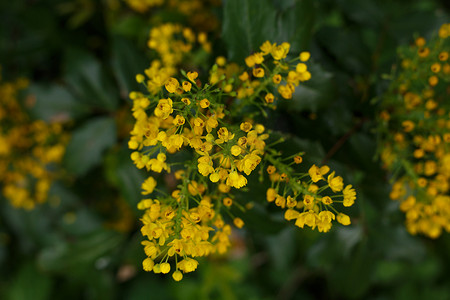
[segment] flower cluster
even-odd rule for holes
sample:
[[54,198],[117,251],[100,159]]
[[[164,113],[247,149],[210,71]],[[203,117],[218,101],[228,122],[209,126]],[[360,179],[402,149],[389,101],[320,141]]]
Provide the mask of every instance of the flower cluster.
[[217,29],[219,23],[212,9],[221,5],[221,0],[126,0],[127,5],[132,9],[140,13],[145,13],[152,10],[154,8],[165,9],[172,13],[179,14],[185,17],[191,26],[197,29],[212,31]]
[[27,81],[22,78],[14,82],[0,82],[0,89],[0,137],[0,177],[2,193],[14,207],[20,208],[31,209],[37,204],[45,202],[56,171],[55,167],[61,160],[64,153],[68,137],[64,134],[62,125],[58,123],[48,124],[40,120],[32,121],[18,101],[18,93],[28,85]]
[[261,105],[266,106],[270,105],[280,97],[284,99],[291,99],[296,87],[302,82],[310,80],[311,76],[306,63],[310,57],[310,53],[305,51],[293,59],[288,60],[290,44],[285,42],[279,45],[266,41],[261,46],[259,50],[246,58],[245,63],[249,70],[241,70],[235,63],[227,64],[225,58],[220,57],[216,60],[216,64],[212,69],[210,75],[210,84],[216,84],[226,91],[234,90],[238,98],[242,99],[247,98],[249,103],[256,105]]
[[292,166],[301,164],[303,160],[301,153],[287,159],[292,161],[287,165],[280,160],[275,159],[276,151],[272,155],[266,154],[267,157],[272,164],[268,166],[266,170],[270,177],[271,187],[267,189],[266,196],[267,201],[275,203],[276,206],[286,210],[284,216],[287,221],[295,220],[295,225],[303,229],[305,225],[313,229],[317,228],[319,232],[327,232],[331,229],[333,220],[336,220],[343,225],[349,225],[351,222],[349,216],[338,211],[335,207],[335,203],[339,203],[348,208],[354,204],[356,197],[356,193],[352,186],[348,185],[344,187],[343,178],[339,176],[335,176],[335,172],[331,172],[328,176],[324,176],[330,172],[330,167],[325,165],[320,167],[314,165],[310,167],[307,173],[296,173]]
[[[202,84],[202,77],[196,72],[182,72],[180,77],[167,73],[154,84],[159,72],[145,80],[143,75],[137,75],[137,81],[143,84],[150,94],[131,92],[130,97],[133,101],[133,115],[136,120],[128,145],[133,151],[131,158],[137,168],[158,173],[166,172],[172,176],[166,185],[170,190],[157,188],[157,177],[151,176],[142,184],[142,195],[152,197],[139,202],[139,208],[144,210],[142,232],[146,239],[143,243],[148,258],[143,261],[143,268],[148,271],[167,273],[174,269],[172,276],[175,280],[181,280],[184,273],[194,271],[198,263],[195,258],[217,253],[224,254],[230,245],[231,226],[226,223],[231,219],[236,228],[244,227],[244,221],[235,215],[235,208],[245,212],[244,206],[237,201],[233,192],[246,186],[250,176],[261,164],[263,160],[271,160],[275,164],[281,163],[280,158],[270,154],[272,150],[265,142],[270,137],[264,125],[258,123],[249,115],[244,116],[242,112],[255,106],[260,108],[253,115],[258,114],[274,101],[267,101],[268,94],[275,90],[285,99],[291,98],[296,86],[312,77],[304,63],[309,59],[309,53],[305,52],[288,61],[289,43],[278,45],[266,41],[260,48],[261,52],[254,53],[246,59],[247,69],[226,61],[224,57],[216,58],[216,64],[211,68],[207,82]],[[325,196],[318,196],[325,188],[314,189],[311,183],[307,186],[297,181],[292,169],[287,169],[284,180],[274,180],[276,196],[295,199],[301,195],[312,195],[312,205],[305,206],[304,211],[317,213],[317,225],[320,231],[328,231],[335,216],[330,210],[334,210],[331,198],[329,203],[322,205]],[[355,199],[355,191],[349,186],[339,195],[332,196],[335,202],[344,202],[345,206],[351,205]],[[328,178],[329,186],[334,193],[343,191],[342,178],[331,173]],[[301,209],[301,205],[288,206],[291,219],[304,220],[303,214],[293,217],[294,207]],[[349,216],[337,214],[338,221],[345,225],[350,224]],[[163,66],[174,66],[173,60],[163,59]],[[290,182],[282,191],[281,182]],[[315,228],[309,219],[303,223]],[[326,210],[329,222],[324,225]],[[322,178],[315,177],[311,180],[315,183]],[[284,88],[289,89],[289,97],[284,93]],[[159,42],[154,47],[160,47],[163,43]],[[336,201],[335,197],[345,197]],[[161,56],[165,55],[161,49]]]
[[182,62],[185,55],[192,51],[197,42],[206,52],[211,52],[211,44],[208,42],[206,33],[202,32],[195,34],[193,30],[187,27],[184,27],[178,24],[167,23],[156,27],[154,27],[150,30],[150,34],[148,42],[148,47],[156,51],[161,59],[162,62],[165,67],[172,67],[176,66]]
[[[177,282],[183,278],[182,273],[192,272],[197,268],[198,262],[195,258],[217,253],[221,254],[225,253],[230,245],[229,237],[231,233],[230,225],[225,224],[218,208],[214,203],[215,197],[206,194],[206,186],[190,179],[197,176],[188,172],[177,172],[176,177],[183,181],[171,195],[157,199],[143,199],[137,207],[145,211],[142,221],[143,225],[141,229],[142,235],[148,238],[142,244],[147,257],[143,262],[143,270],[166,274],[172,269],[168,260],[173,257],[175,261],[175,270],[171,275]],[[145,194],[151,194],[156,186],[156,180],[150,176],[142,185]],[[154,264],[156,259],[158,263]]]
[[126,0],[126,4],[127,3],[129,7],[138,12],[143,13],[149,10],[150,8],[160,6],[164,4],[164,0]]
[[195,53],[201,51],[209,52],[211,47],[210,43],[208,42],[206,33],[195,34],[190,28],[175,24],[167,23],[151,29],[147,47],[156,51],[158,59],[153,60],[150,66],[144,72],[146,76],[138,74],[135,79],[140,83],[145,82],[148,91],[152,94],[158,93],[170,77],[175,75],[178,71],[177,67]]
[[450,79],[449,50],[450,42],[450,24],[443,24],[440,29],[438,35],[427,42],[423,37],[418,37],[412,46],[400,49],[401,63],[402,68],[395,78],[388,93],[383,97],[381,105],[382,109],[379,115],[380,123],[379,129],[381,140],[381,158],[385,166],[394,173],[395,182],[390,195],[391,199],[401,201],[400,208],[406,215],[406,227],[411,234],[421,233],[432,238],[440,237],[442,230],[450,232],[450,104],[448,100],[448,83]]

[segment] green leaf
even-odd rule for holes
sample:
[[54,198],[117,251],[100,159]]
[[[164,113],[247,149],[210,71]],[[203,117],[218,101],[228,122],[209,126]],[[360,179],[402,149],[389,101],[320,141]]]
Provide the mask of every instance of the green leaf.
[[278,43],[287,42],[291,44],[290,52],[297,52],[307,49],[312,36],[315,17],[315,8],[312,0],[299,0],[284,1],[277,1],[275,4],[281,3],[281,10],[277,16],[277,33],[274,41]]
[[113,38],[112,45],[112,52],[111,63],[114,74],[119,84],[121,97],[127,100],[130,91],[139,89],[139,85],[135,79],[136,74],[142,73],[146,65],[146,60],[134,45],[128,40],[118,36]]
[[141,38],[143,37],[147,38],[148,32],[148,23],[143,17],[132,14],[128,16],[124,16],[113,23],[111,28],[111,32],[124,36]]
[[276,140],[282,137],[285,141],[275,146],[274,148],[280,151],[284,156],[288,156],[300,152],[305,152],[305,164],[319,163],[325,156],[325,152],[322,145],[319,142],[301,138],[293,135],[276,132],[272,132],[271,137]]
[[337,4],[343,12],[350,19],[355,22],[369,27],[374,25],[374,27],[383,22],[385,17],[382,11],[378,5],[377,1],[365,0],[367,1],[349,0],[338,0]]
[[40,272],[39,271],[34,263],[35,262],[24,262],[22,266],[12,280],[12,284],[7,291],[7,300],[26,300],[30,299],[37,300],[42,300],[51,299],[51,293],[52,283],[51,279]]
[[109,254],[115,250],[120,245],[124,238],[122,234],[113,231],[100,230],[80,237],[73,243],[58,243],[42,250],[38,257],[38,263],[44,270],[54,272],[65,273],[68,269],[75,275],[80,275],[92,269],[95,261],[101,257]]
[[325,47],[327,52],[331,54],[338,64],[338,68],[352,73],[365,74],[371,71],[372,61],[371,63],[370,51],[364,43],[361,32],[355,29],[332,27],[325,27],[318,31],[317,36],[319,43]]
[[120,153],[112,152],[107,156],[106,169],[106,176],[110,182],[111,182],[119,189],[122,196],[137,213],[137,204],[142,198],[140,191],[141,191],[141,185],[145,178],[144,173],[133,164],[130,157],[130,151],[127,149],[121,149]]
[[112,80],[102,67],[101,62],[89,53],[83,50],[69,49],[66,54],[64,68],[65,80],[71,89],[81,101],[83,101],[92,107],[108,111],[114,111],[118,106],[118,95]]
[[149,299],[171,299],[168,286],[170,284],[171,278],[168,280],[166,280],[170,278],[159,278],[151,274],[144,274],[139,276],[129,283],[128,287],[125,291],[125,295],[124,299],[134,300]]
[[29,95],[27,99],[31,100],[31,107],[30,109],[31,113],[35,118],[42,119],[48,122],[63,121],[73,120],[82,116],[88,112],[89,108],[86,104],[76,100],[72,94],[64,87],[59,85],[42,85],[34,84],[29,87],[28,91]]
[[114,119],[107,117],[98,117],[88,121],[80,128],[74,131],[73,135],[67,147],[66,154],[64,160],[66,166],[69,171],[78,175],[82,175],[89,171],[93,167],[100,163],[102,159],[102,155],[105,150],[116,143],[116,125]]
[[[272,262],[273,266],[272,265],[273,270],[279,274],[285,274],[289,271],[292,266],[292,262],[296,256],[295,237],[296,230],[300,230],[291,223],[286,222],[286,226],[279,234],[272,236],[268,236],[266,239],[267,247],[271,262]],[[284,281],[284,278],[280,278],[279,277],[280,281]],[[281,244],[284,247],[280,247]]]
[[222,35],[228,49],[228,55],[229,59],[240,63],[244,62],[244,58],[253,52],[258,50],[260,45],[267,40],[273,40],[276,34],[275,18],[276,14],[274,8],[268,0],[229,0],[224,3],[224,18],[222,30]]
[[289,112],[298,112],[306,110],[316,112],[327,105],[335,99],[336,89],[333,80],[333,74],[324,70],[320,65],[313,63],[308,67],[312,75],[311,80],[300,85],[296,89],[292,101],[286,101],[281,104],[286,107]]

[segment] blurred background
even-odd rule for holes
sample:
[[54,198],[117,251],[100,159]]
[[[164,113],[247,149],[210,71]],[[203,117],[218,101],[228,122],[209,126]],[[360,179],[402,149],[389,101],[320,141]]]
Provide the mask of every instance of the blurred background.
[[[381,97],[389,85],[389,75],[398,64],[397,47],[412,44],[417,36],[429,37],[444,23],[450,21],[449,1],[315,0],[206,0],[202,1],[158,0],[0,0],[1,129],[21,128],[14,136],[18,151],[0,145],[1,168],[0,223],[0,299],[18,300],[73,299],[435,299],[450,299],[450,236],[445,233],[436,239],[409,235],[404,226],[404,215],[389,197],[390,188],[389,175],[376,157],[375,110],[372,99]],[[147,175],[132,164],[127,144],[133,122],[128,94],[141,89],[134,79],[159,55],[147,45],[150,29],[168,22],[182,24],[206,33],[212,46],[210,53],[198,51],[178,67],[207,71],[219,54],[239,63],[265,40],[291,42],[291,52],[310,51],[312,79],[298,89],[292,101],[283,103],[268,121],[268,127],[289,134],[289,140],[283,149],[287,152],[305,151],[308,163],[326,163],[357,190],[357,201],[350,211],[352,226],[336,226],[326,234],[298,228],[284,221],[281,212],[265,205],[265,192],[258,188],[257,178],[249,179],[249,192],[236,195],[255,202],[255,208],[242,216],[246,226],[232,234],[233,246],[229,254],[202,260],[197,271],[176,282],[169,277],[144,272],[141,265],[145,255],[141,245],[140,214],[135,205],[141,200],[140,187]],[[21,166],[31,154],[52,163],[45,173],[38,167]],[[51,142],[44,145],[38,135],[43,130]],[[27,203],[23,192],[36,199]],[[8,163],[21,171],[9,172]],[[18,181],[20,189],[7,188]],[[9,143],[2,134],[0,144]],[[19,105],[8,111],[14,101]]]

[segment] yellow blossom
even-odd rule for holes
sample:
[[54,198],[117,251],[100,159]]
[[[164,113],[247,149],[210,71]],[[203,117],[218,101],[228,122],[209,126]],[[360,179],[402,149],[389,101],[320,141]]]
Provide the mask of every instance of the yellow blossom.
[[329,187],[330,187],[333,192],[338,192],[342,190],[343,188],[343,180],[341,176],[334,177],[335,172],[333,171],[328,177],[327,179]]
[[145,195],[151,194],[156,186],[156,182],[154,178],[153,177],[149,177],[143,182],[141,187],[144,191],[143,190],[142,194]]

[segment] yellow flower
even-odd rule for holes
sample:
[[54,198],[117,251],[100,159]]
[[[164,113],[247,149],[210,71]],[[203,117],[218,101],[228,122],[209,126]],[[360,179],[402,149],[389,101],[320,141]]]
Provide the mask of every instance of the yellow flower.
[[267,103],[273,103],[274,99],[274,95],[271,93],[267,93],[265,97],[266,104]]
[[405,132],[411,132],[414,128],[415,126],[413,122],[409,120],[405,120],[407,121],[403,121],[402,124],[403,127]]
[[220,179],[220,174],[218,173],[212,173],[209,177],[212,183],[213,181],[214,183],[219,181]]
[[154,191],[154,187],[155,189],[157,183],[153,177],[149,177],[142,183],[141,187],[144,191],[143,190],[142,195],[146,195],[150,194]]
[[304,228],[304,225],[310,226],[313,230],[315,228],[316,224],[316,218],[317,218],[316,214],[313,210],[309,210],[309,211],[301,213],[296,220],[295,225],[301,228]]
[[334,177],[335,172],[333,171],[328,177],[327,179],[329,187],[330,187],[333,192],[338,192],[342,190],[343,188],[343,180],[341,176]]
[[335,219],[335,215],[332,212],[328,211],[321,211],[318,215],[318,219],[321,221],[325,223],[331,223],[331,221]]
[[444,51],[440,53],[438,57],[440,61],[446,61],[449,57],[449,53],[446,51]]
[[187,98],[182,98],[181,101],[187,105],[190,105],[191,101]]
[[256,52],[258,53],[254,53],[253,56],[254,60],[256,64],[260,64],[264,61],[264,57],[262,56],[265,55],[261,52]]
[[320,168],[315,165],[311,166],[308,172],[311,178],[314,183],[324,179],[323,176],[324,175],[329,172],[329,167],[327,166],[323,166]]
[[160,99],[157,106],[154,111],[155,116],[162,119],[167,119],[169,115],[173,112],[172,103],[173,103],[171,99],[169,98],[165,99]]
[[172,276],[175,281],[179,281],[182,280],[183,276],[181,272],[177,270],[178,271],[175,271],[172,275]]
[[237,145],[233,145],[230,150],[231,154],[234,156],[239,156],[241,154],[242,150],[242,148]]
[[290,44],[285,42],[278,46],[274,46],[272,49],[271,53],[272,57],[276,60],[280,60],[286,58],[290,48]]
[[144,199],[142,200],[137,204],[137,208],[140,210],[144,210],[148,208],[150,208],[153,203],[154,202],[150,199]]
[[246,65],[251,68],[252,67],[256,64],[254,57],[251,55],[247,57],[246,56],[245,61]]
[[286,205],[288,208],[292,208],[297,206],[297,201],[295,200],[296,199],[290,196],[287,196],[286,201],[287,199],[286,204]]
[[306,208],[308,209],[312,209],[314,205],[314,197],[310,195],[304,195],[303,203]]
[[196,72],[188,72],[187,75],[188,79],[193,82],[195,82],[195,80],[198,76],[198,73]]
[[218,125],[218,123],[217,118],[212,116],[213,117],[208,118],[206,121],[206,129],[208,133],[212,131],[212,129],[217,127]]
[[277,195],[275,201],[275,205],[276,205],[282,208],[285,208],[286,204],[286,200],[283,196],[279,195]]
[[228,141],[233,139],[235,135],[230,133],[226,127],[221,127],[217,132],[219,139],[216,139],[216,143],[219,144],[221,144]]
[[160,265],[160,269],[161,273],[166,274],[170,272],[170,264],[168,263],[161,263]]
[[293,209],[287,209],[284,216],[286,220],[291,221],[289,220],[297,219],[299,217],[300,213],[297,211]]
[[352,185],[348,185],[344,188],[343,192],[344,200],[343,199],[343,204],[345,207],[349,207],[353,205],[356,198],[356,193],[354,189],[353,190]]
[[422,47],[426,44],[426,40],[422,37],[418,37],[415,41],[416,46],[418,47]]
[[329,205],[333,203],[332,199],[328,196],[324,196],[322,199],[322,201],[325,205]]
[[216,58],[216,64],[219,66],[225,66],[226,62],[226,58],[222,56],[220,56]]
[[435,63],[430,66],[432,67],[430,67],[432,72],[437,73],[441,70],[441,65],[439,63]]
[[244,223],[242,219],[237,217],[235,218],[234,218],[233,222],[236,227],[238,228],[242,228],[244,225]]
[[150,159],[147,164],[147,168],[148,168],[155,172],[160,173],[161,173],[163,169],[168,170],[168,167],[166,163],[165,164],[166,156],[164,153],[159,153],[156,159]]
[[160,264],[155,264],[153,268],[153,272],[156,274],[157,274],[161,273]]
[[428,78],[430,79],[428,81],[431,86],[436,86],[438,84],[439,80],[437,76],[434,75]]
[[214,168],[212,166],[213,164],[211,159],[212,158],[207,155],[205,156],[203,156],[198,159],[198,169],[200,173],[204,176],[206,176],[213,172],[214,172]]
[[300,61],[304,62],[308,61],[310,57],[310,53],[306,51],[304,51],[300,53],[299,56]]
[[189,92],[191,90],[192,86],[192,84],[190,82],[186,81],[185,80],[182,84],[183,89],[185,92]]
[[178,263],[177,267],[185,273],[187,273],[192,272],[196,270],[199,262],[194,259],[187,257],[185,259]]
[[268,174],[272,174],[276,171],[276,167],[272,165],[271,165],[267,167],[267,172]]
[[423,48],[419,49],[417,53],[418,53],[419,57],[424,58],[428,56],[430,52],[429,48],[427,47],[425,48]]
[[271,53],[273,46],[271,42],[269,41],[265,41],[260,47],[261,52],[262,50],[263,55],[267,55],[267,54]]
[[239,74],[239,79],[244,82],[245,80],[246,82],[249,78],[249,76],[247,72],[243,72],[240,76]]
[[292,97],[292,90],[286,85],[280,85],[277,90],[284,99],[291,99]]
[[208,99],[204,98],[206,99],[202,99],[200,102],[200,106],[203,108],[205,108],[209,107],[210,103]]
[[243,131],[248,133],[252,128],[252,124],[249,122],[244,122],[240,124],[240,129]]
[[275,189],[271,188],[269,188],[266,193],[266,198],[268,202],[272,202],[276,199],[277,193],[277,191]]
[[307,71],[307,67],[306,64],[302,63],[298,63],[300,64],[297,64],[296,68],[296,72],[301,73],[303,73]]
[[185,118],[183,116],[179,115],[177,115],[173,121],[173,124],[177,126],[183,125],[185,122]]
[[223,204],[227,207],[230,207],[232,205],[233,201],[231,198],[227,197],[226,196],[223,200]]
[[264,77],[265,73],[263,68],[254,68],[253,71],[253,76],[259,78],[260,78]]
[[228,176],[226,183],[229,187],[230,186],[234,187],[238,189],[246,185],[247,183],[247,179],[242,175],[235,171],[232,171]]
[[141,74],[137,74],[136,76],[136,80],[138,83],[142,83],[145,79],[145,77]]
[[243,171],[246,175],[250,175],[250,174],[257,166],[260,163],[261,159],[258,155],[254,154],[254,152],[257,152],[256,150],[252,153],[248,154],[241,160],[239,164],[237,164],[239,171]]
[[144,259],[144,260],[142,264],[143,264],[143,269],[148,272],[153,270],[154,265],[155,265],[153,260],[151,258],[148,258]]
[[341,224],[346,226],[351,224],[351,222],[349,216],[342,213],[339,213],[337,216],[337,221]]
[[170,77],[166,83],[165,86],[168,92],[171,93],[175,93],[177,90],[179,86],[179,84],[178,80],[172,77]]
[[272,82],[275,84],[279,84],[280,83],[282,78],[280,74],[275,74],[272,78]]

